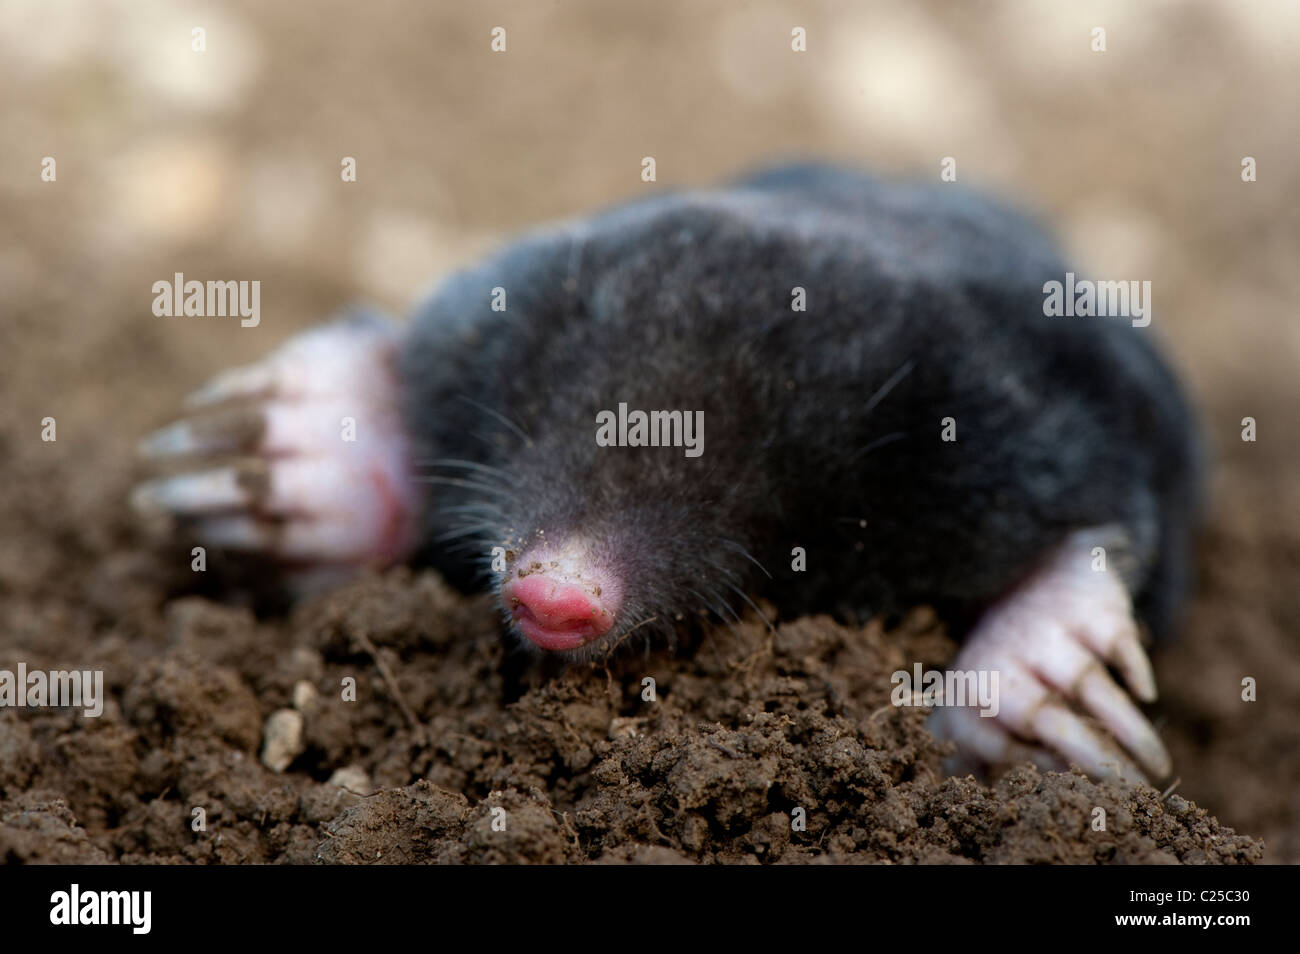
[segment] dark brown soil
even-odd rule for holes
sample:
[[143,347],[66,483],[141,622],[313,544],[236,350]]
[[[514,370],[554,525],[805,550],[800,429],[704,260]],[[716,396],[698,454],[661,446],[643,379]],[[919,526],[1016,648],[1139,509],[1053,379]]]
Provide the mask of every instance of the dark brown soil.
[[[915,661],[938,665],[953,649],[926,612],[918,611],[894,632],[846,629],[825,618],[800,619],[769,630],[759,622],[711,633],[692,649],[569,669],[553,676],[525,671],[520,699],[510,705],[495,614],[487,600],[456,595],[434,575],[401,571],[360,581],[271,624],[196,596],[162,601],[143,559],[128,553],[100,562],[86,582],[86,600],[60,611],[34,606],[13,622],[25,628],[23,658],[30,667],[53,668],[75,654],[86,668],[104,669],[112,700],[100,720],[58,710],[0,715],[0,856],[9,860],[232,863],[513,862],[639,861],[644,862],[1241,862],[1259,859],[1261,844],[1228,830],[1177,794],[1164,801],[1152,788],[1094,783],[1080,776],[1015,771],[990,790],[970,779],[944,778],[921,712],[890,706],[888,674]],[[267,717],[286,708],[302,716],[301,751],[282,775],[258,761]],[[1096,808],[1106,811],[1106,831],[1090,829]],[[802,808],[807,830],[792,831],[792,810]],[[191,830],[196,807],[206,815],[206,831]],[[343,699],[348,678],[356,680],[355,702]],[[81,626],[101,634],[88,646]],[[654,679],[653,702],[642,684]]]

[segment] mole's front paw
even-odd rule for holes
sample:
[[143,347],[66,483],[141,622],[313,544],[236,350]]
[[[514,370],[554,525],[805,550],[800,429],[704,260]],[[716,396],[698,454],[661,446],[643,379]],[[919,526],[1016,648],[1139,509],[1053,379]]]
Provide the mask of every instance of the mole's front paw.
[[143,456],[174,471],[137,486],[131,503],[141,512],[168,512],[188,525],[200,542],[235,551],[256,552],[283,562],[287,581],[298,590],[345,577],[367,563],[388,564],[410,555],[416,531],[416,500],[393,363],[397,339],[394,329],[382,320],[358,317],[321,327],[294,338],[259,363],[224,372],[187,399],[188,416],[148,436],[140,446]]
[[[1094,777],[1122,777],[1133,781],[1167,777],[1171,759],[1152,726],[1107,671],[1107,664],[1118,670],[1132,695],[1148,703],[1156,698],[1154,677],[1138,633],[1127,588],[1115,572],[1092,570],[1091,548],[1100,537],[1087,531],[1071,538],[1033,577],[983,616],[951,666],[957,671],[997,673],[996,715],[982,716],[974,706],[937,707],[930,726],[938,736],[956,741],[964,755],[993,765],[1028,758],[1045,768],[1060,768],[1073,761]],[[1089,716],[1111,733],[1100,732],[1084,718]]]

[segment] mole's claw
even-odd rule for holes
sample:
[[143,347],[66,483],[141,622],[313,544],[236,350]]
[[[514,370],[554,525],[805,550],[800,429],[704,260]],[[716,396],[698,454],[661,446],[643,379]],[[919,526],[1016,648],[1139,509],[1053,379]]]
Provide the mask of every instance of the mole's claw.
[[150,480],[137,487],[130,501],[139,512],[170,514],[183,520],[197,540],[237,554],[256,553],[284,563],[286,583],[296,592],[308,591],[324,581],[337,582],[367,563],[387,564],[408,556],[416,544],[418,505],[393,362],[396,338],[391,326],[376,320],[351,319],[312,330],[286,343],[264,361],[221,374],[189,398],[189,406],[202,409],[145,437],[139,448],[145,459],[189,466],[190,470]]
[[368,551],[366,535],[358,532],[349,520],[326,514],[319,517],[273,518],[258,516],[240,515],[205,518],[195,525],[194,532],[197,537],[211,545],[237,551],[267,553],[288,561],[309,561],[324,564],[353,560],[363,561],[375,555]]
[[249,501],[249,476],[232,465],[200,472],[183,474],[152,480],[137,486],[131,497],[131,504],[139,513],[168,512],[184,516],[236,508],[247,505]]
[[1038,630],[1024,639],[1022,661],[1063,697],[1078,703],[1116,737],[1150,774],[1160,778],[1168,772],[1170,765],[1168,753],[1148,721],[1106,671],[1099,656],[1073,637],[1051,618],[1040,617],[1027,622]]
[[1157,687],[1149,658],[1139,639],[1137,628],[1133,625],[1114,642],[1105,658],[1117,667],[1131,691],[1143,702],[1154,702],[1157,697]]
[[1167,750],[1152,726],[1123,691],[1098,662],[1084,676],[1078,685],[1078,698],[1081,704],[1101,722],[1152,777],[1163,778],[1171,772],[1172,762]]
[[160,460],[180,457],[208,455],[255,449],[267,430],[270,419],[268,409],[256,407],[241,407],[218,411],[201,417],[183,419],[158,430],[149,435],[140,442],[139,451],[143,457]]
[[276,524],[246,515],[204,518],[194,526],[195,535],[211,545],[239,551],[271,551],[278,535]]
[[276,366],[269,361],[228,370],[215,377],[185,399],[185,406],[192,408],[204,407],[238,399],[245,399],[268,395],[274,390],[276,382]]
[[[994,717],[981,717],[976,709],[955,709],[952,714],[935,713],[932,723],[936,732],[974,750],[986,763],[1002,762],[1013,750],[1008,738],[1017,736],[1078,764],[1091,774],[1132,779],[1161,778],[1170,774],[1171,758],[1149,721],[1108,673],[1103,662],[1114,662],[1138,698],[1155,698],[1154,678],[1133,617],[1129,595],[1118,575],[1092,569],[1087,553],[1097,534],[1083,533],[1073,538],[1021,587],[987,612],[971,633],[953,665],[957,670],[998,673],[998,708]],[[1082,716],[1091,716],[1113,739],[1093,728]],[[971,721],[983,718],[987,726]]]
[[177,456],[193,453],[194,441],[187,422],[181,421],[158,430],[145,437],[139,442],[138,449],[139,454],[146,457],[156,457]]
[[958,752],[947,759],[945,765],[949,771],[961,774],[973,771],[983,765],[999,765],[1031,762],[1043,771],[1061,771],[1067,768],[1066,763],[1047,749],[1023,742],[1009,731],[1007,724],[1001,719],[984,717],[973,707],[939,707],[934,710],[927,725],[935,736],[957,742]]
[[1078,716],[1062,705],[1048,704],[1040,708],[1034,719],[1035,735],[1047,746],[1060,753],[1068,760],[1077,764],[1094,777],[1146,782],[1147,778],[1130,759],[1123,755],[1117,746],[1093,730]]

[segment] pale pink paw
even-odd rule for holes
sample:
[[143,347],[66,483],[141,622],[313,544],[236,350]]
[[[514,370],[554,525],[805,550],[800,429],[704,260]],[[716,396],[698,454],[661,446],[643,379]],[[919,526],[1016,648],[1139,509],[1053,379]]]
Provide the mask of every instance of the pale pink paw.
[[352,319],[317,328],[294,338],[260,362],[222,373],[186,400],[189,415],[145,438],[140,452],[153,463],[170,466],[174,473],[139,484],[131,500],[141,512],[166,512],[186,522],[200,542],[234,551],[254,552],[284,562],[287,581],[299,591],[344,578],[367,564],[391,564],[409,555],[415,545],[416,499],[393,362],[397,339],[393,328],[380,320]]
[[[930,721],[936,735],[959,743],[959,765],[1002,764],[1028,758],[1044,768],[1063,768],[1073,762],[1095,777],[1120,777],[1131,780],[1159,779],[1170,773],[1170,758],[1157,733],[1129,696],[1148,702],[1156,698],[1155,680],[1133,616],[1129,592],[1116,569],[1094,570],[1092,548],[1115,539],[1114,532],[1103,528],[1075,534],[1020,587],[989,610],[972,631],[950,669],[998,674],[997,715],[983,717],[977,707],[936,707]],[[1128,689],[1128,693],[1111,678],[1106,665],[1117,669]]]

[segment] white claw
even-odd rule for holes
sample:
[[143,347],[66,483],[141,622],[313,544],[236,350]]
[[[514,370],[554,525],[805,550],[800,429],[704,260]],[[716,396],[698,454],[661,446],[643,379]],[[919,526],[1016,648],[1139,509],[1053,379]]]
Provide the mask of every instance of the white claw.
[[276,369],[270,361],[232,369],[223,372],[187,397],[185,403],[187,407],[195,408],[213,405],[237,399],[257,397],[267,395],[274,389],[276,378]]
[[207,518],[196,523],[192,531],[198,539],[212,546],[247,552],[267,552],[286,560],[310,560],[325,564],[353,560],[363,560],[369,555],[369,540],[351,523],[332,514],[317,516],[299,515],[289,519],[276,520],[246,515],[233,515]]
[[342,321],[311,330],[290,340],[261,362],[222,373],[189,397],[187,404],[198,412],[148,435],[139,446],[144,458],[190,468],[184,473],[152,479],[136,488],[131,501],[138,511],[168,513],[184,519],[186,529],[201,541],[238,555],[253,552],[279,562],[286,584],[299,593],[341,580],[370,564],[387,565],[411,554],[418,540],[420,499],[412,473],[394,362],[397,334],[389,324],[374,319]]
[[247,516],[210,517],[198,522],[194,528],[195,537],[212,546],[245,551],[269,550],[276,537],[275,525]]
[[1043,680],[1064,697],[1078,703],[1107,727],[1148,772],[1158,778],[1168,773],[1171,765],[1168,753],[1147,720],[1107,672],[1096,655],[1083,645],[1074,641],[1050,620],[1038,620],[1042,632],[1039,638],[1027,640],[1024,649],[1024,659]]
[[1078,698],[1082,705],[1112,732],[1125,749],[1135,756],[1148,775],[1159,779],[1168,775],[1173,765],[1168,752],[1154,729],[1125,693],[1110,677],[1098,663],[1092,667],[1079,683]]
[[180,421],[151,433],[139,442],[138,451],[142,456],[156,458],[171,456],[181,456],[197,452],[197,446],[192,429],[187,421]]
[[1106,658],[1115,665],[1123,676],[1126,684],[1138,699],[1146,703],[1154,702],[1157,698],[1157,687],[1152,667],[1147,654],[1139,641],[1137,630],[1134,628],[1114,643],[1109,654]]
[[1046,750],[1024,743],[1008,732],[1005,725],[998,720],[980,716],[976,709],[969,707],[937,707],[929,723],[931,730],[937,737],[949,739],[957,743],[960,751],[949,760],[950,768],[964,772],[969,771],[980,763],[991,765],[1031,762],[1044,771],[1061,770],[1067,768],[1063,761]]
[[1147,781],[1145,775],[1111,743],[1095,732],[1079,717],[1062,706],[1048,705],[1038,711],[1034,726],[1037,737],[1070,760],[1078,764],[1091,776],[1106,778],[1119,778],[1132,781]]
[[[339,422],[349,416],[363,413],[356,403],[331,402],[317,399],[305,404],[269,401],[254,405],[211,411],[198,417],[183,419],[154,432],[142,440],[138,451],[147,458],[161,460],[191,456],[226,454],[240,452],[268,457],[317,452],[328,447],[339,432]],[[361,418],[359,424],[369,426],[374,422],[369,418]]]
[[141,442],[139,449],[142,455],[155,460],[252,450],[264,435],[271,418],[264,408],[236,408],[179,421],[152,433]]
[[[1015,592],[984,615],[952,665],[958,670],[999,673],[998,715],[985,719],[974,709],[936,710],[932,723],[936,731],[988,763],[1001,762],[1017,750],[1021,739],[1036,741],[1042,752],[1070,759],[1093,775],[1133,780],[1166,777],[1172,768],[1170,756],[1151,724],[1106,669],[1104,663],[1115,664],[1136,698],[1155,699],[1155,680],[1133,616],[1130,597],[1117,574],[1092,571],[1087,555],[1090,534],[1074,537]],[[1094,729],[1080,714],[1093,717],[1114,739]]]
[[149,481],[138,486],[131,496],[132,507],[143,513],[172,512],[181,515],[190,515],[233,508],[248,504],[249,493],[241,484],[235,467],[224,467],[197,473],[180,475]]

